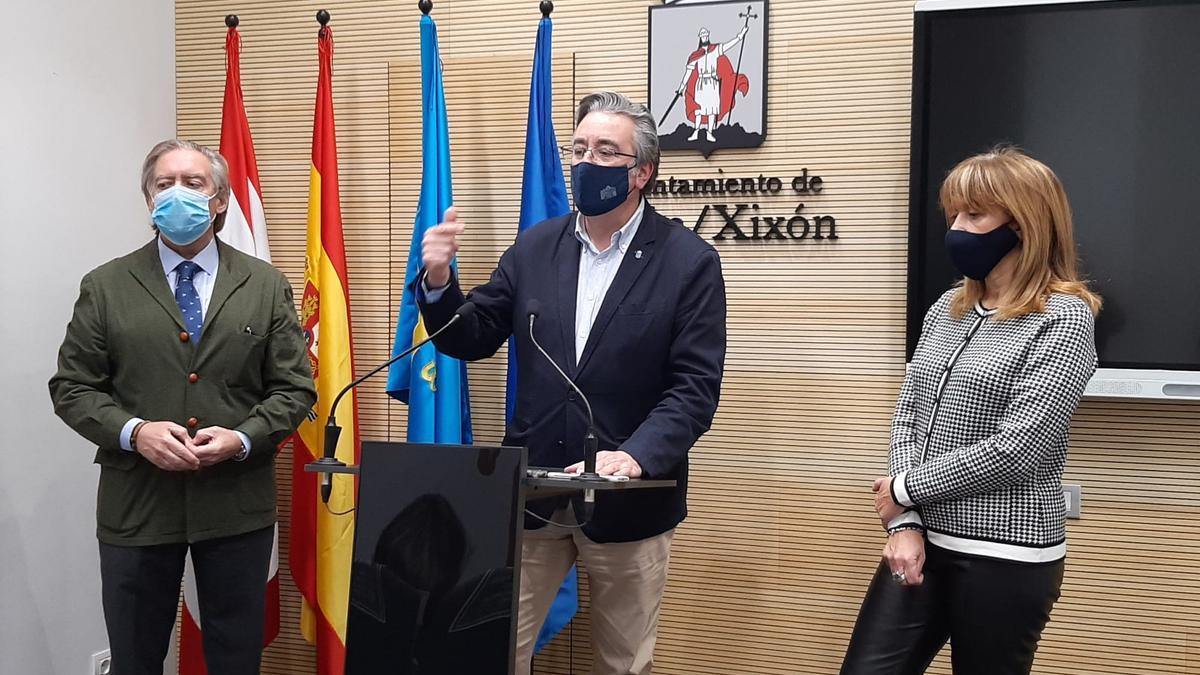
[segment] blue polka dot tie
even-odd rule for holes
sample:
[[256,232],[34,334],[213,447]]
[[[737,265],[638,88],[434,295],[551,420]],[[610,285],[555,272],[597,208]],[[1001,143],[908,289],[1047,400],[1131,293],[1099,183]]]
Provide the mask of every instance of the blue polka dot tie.
[[203,317],[201,301],[194,285],[193,279],[197,271],[201,269],[197,264],[191,261],[183,261],[176,267],[177,275],[175,294],[176,301],[181,311],[190,339],[193,343],[198,343],[203,323]]

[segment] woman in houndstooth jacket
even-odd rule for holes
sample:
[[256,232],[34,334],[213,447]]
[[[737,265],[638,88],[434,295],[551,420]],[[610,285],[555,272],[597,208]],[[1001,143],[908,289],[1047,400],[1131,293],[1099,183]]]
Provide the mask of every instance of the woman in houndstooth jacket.
[[1030,673],[1041,632],[1059,595],[1065,556],[1065,506],[1061,486],[1071,416],[1096,365],[1093,319],[1102,302],[1079,277],[1069,206],[1061,182],[1048,167],[1016,149],[1002,148],[966,159],[952,170],[941,187],[940,201],[948,223],[946,250],[965,280],[944,294],[929,310],[898,399],[891,432],[890,476],[875,480],[875,507],[888,535],[882,560],[863,602],[841,671],[843,675],[919,675],[949,639],[955,675],[1014,675]]

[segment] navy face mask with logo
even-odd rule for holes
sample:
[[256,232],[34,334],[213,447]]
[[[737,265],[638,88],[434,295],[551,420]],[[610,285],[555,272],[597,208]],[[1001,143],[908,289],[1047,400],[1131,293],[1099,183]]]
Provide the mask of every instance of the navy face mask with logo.
[[945,244],[948,255],[954,266],[965,276],[977,281],[982,281],[1007,254],[1017,246],[1020,240],[1017,233],[1006,223],[986,233],[974,233],[961,230],[949,229],[945,236]]
[[600,216],[613,210],[625,201],[629,194],[629,171],[636,167],[616,166],[602,166],[587,162],[581,162],[572,166],[571,172],[572,180],[572,193],[576,209],[585,216]]

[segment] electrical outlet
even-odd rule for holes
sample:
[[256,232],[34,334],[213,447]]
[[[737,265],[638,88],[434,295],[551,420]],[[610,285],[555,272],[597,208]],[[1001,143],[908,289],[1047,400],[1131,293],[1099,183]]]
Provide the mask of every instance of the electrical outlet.
[[1082,488],[1080,484],[1063,484],[1063,488],[1064,498],[1066,506],[1066,514],[1068,518],[1076,519],[1081,518],[1081,506]]
[[111,656],[109,648],[93,654],[91,660],[92,664],[91,675],[111,675]]

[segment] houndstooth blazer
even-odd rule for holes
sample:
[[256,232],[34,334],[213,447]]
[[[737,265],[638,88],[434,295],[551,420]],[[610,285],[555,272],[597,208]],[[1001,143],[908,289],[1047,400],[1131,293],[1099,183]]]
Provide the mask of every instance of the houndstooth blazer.
[[910,522],[924,524],[930,543],[959,552],[1026,562],[1050,562],[1065,556],[1065,504],[1061,482],[1066,460],[1070,420],[1096,365],[1093,314],[1083,300],[1073,295],[1055,294],[1048,299],[1045,311],[1002,321],[979,305],[959,319],[950,315],[949,305],[957,289],[950,289],[929,310],[898,399],[891,430],[890,470],[895,501],[912,509],[888,525]]

